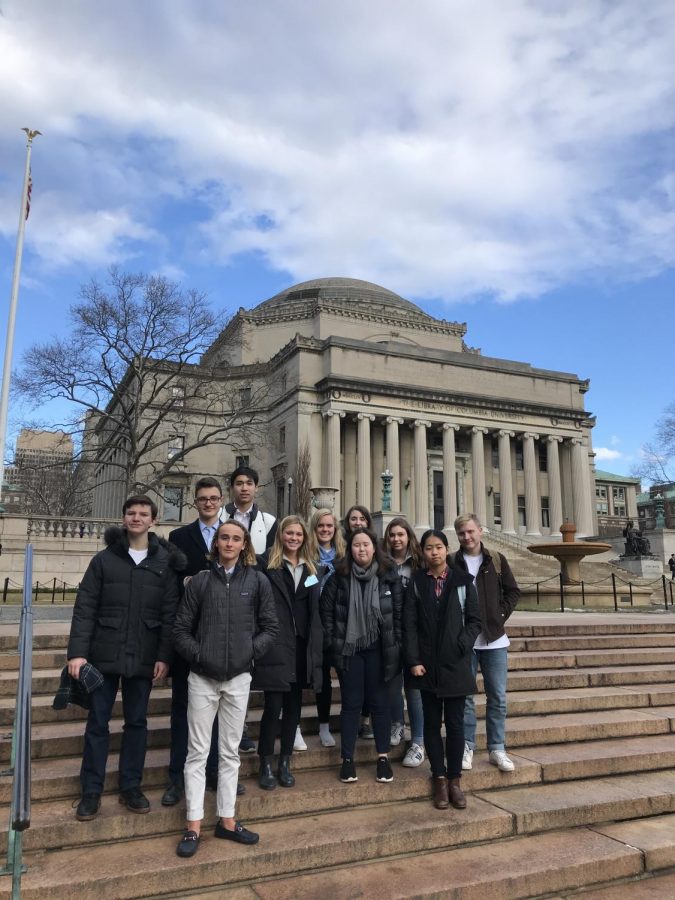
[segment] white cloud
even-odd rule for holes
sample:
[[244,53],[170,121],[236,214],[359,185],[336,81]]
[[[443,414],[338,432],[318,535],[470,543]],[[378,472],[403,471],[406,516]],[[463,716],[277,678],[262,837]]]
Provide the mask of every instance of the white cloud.
[[[669,0],[653,0],[645,9],[631,1],[578,0],[563,5],[511,0],[404,3],[400,0],[252,4],[178,0],[169,5],[120,0],[115,6],[6,0],[0,25],[0,110],[5,127],[0,153],[21,165],[7,126],[30,124],[44,131],[38,163],[62,214],[51,212],[43,232],[57,224],[53,237],[31,233],[34,249],[52,264],[108,260],[150,240],[167,249],[160,200],[206,204],[205,219],[184,238],[183,251],[200,249],[223,263],[240,252],[256,251],[294,279],[341,272],[378,281],[404,293],[454,299],[488,291],[505,300],[534,294],[583,275],[642,277],[675,262],[675,175],[662,146],[675,120],[675,87],[672,76],[675,21]],[[9,236],[16,225],[0,215],[0,230]],[[0,201],[10,194],[10,186],[0,184]]]
[[600,447],[595,447],[594,449],[596,461],[602,462],[603,461],[608,461],[620,459],[624,456],[622,453],[616,450]]

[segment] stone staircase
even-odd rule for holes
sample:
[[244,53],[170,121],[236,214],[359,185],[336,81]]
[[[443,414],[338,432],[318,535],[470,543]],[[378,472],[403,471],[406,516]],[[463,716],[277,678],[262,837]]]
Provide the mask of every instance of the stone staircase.
[[[303,730],[310,749],[294,755],[295,789],[261,792],[254,778],[258,757],[242,757],[242,777],[248,792],[238,803],[238,816],[262,835],[257,847],[240,847],[212,839],[209,825],[196,858],[186,861],[174,854],[183,823],[183,809],[160,807],[168,756],[170,688],[153,689],[144,786],[153,806],[149,815],[132,815],[116,802],[116,765],[121,727],[119,703],[112,724],[112,752],[100,816],[83,824],[74,819],[84,715],[76,708],[57,714],[50,708],[64,656],[67,623],[35,624],[33,727],[33,803],[31,827],[24,834],[23,898],[90,898],[191,897],[232,900],[329,898],[449,898],[453,900],[582,897],[586,900],[675,897],[675,684],[675,618],[670,615],[516,613],[508,625],[511,638],[507,743],[517,768],[507,775],[488,765],[482,728],[473,769],[462,778],[469,802],[466,811],[436,811],[431,804],[427,765],[411,770],[394,763],[395,781],[390,784],[375,783],[372,741],[358,741],[358,784],[344,785],[338,781],[339,751],[319,747],[314,699],[307,693]],[[8,764],[16,682],[16,628],[0,625],[0,756]],[[11,781],[0,777],[0,798],[6,823]],[[252,733],[257,734],[261,697],[252,694]],[[215,822],[214,795],[207,793],[207,823]],[[11,895],[10,878],[0,879],[0,899]],[[334,687],[334,728],[338,727],[339,695]],[[391,753],[396,761],[404,754],[401,746]],[[6,824],[0,836],[5,851]]]

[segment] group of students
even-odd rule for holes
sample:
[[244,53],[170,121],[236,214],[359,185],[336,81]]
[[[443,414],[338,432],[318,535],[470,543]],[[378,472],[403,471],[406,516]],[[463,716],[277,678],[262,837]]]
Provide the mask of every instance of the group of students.
[[[260,788],[293,787],[292,751],[307,749],[301,730],[302,690],[315,690],[321,745],[335,746],[330,727],[333,669],[340,683],[341,782],[356,782],[355,750],[358,736],[374,738],[377,782],[393,781],[389,750],[404,739],[404,697],[412,735],[402,765],[419,766],[427,755],[431,769],[433,805],[438,809],[467,806],[460,784],[462,769],[471,768],[475,739],[474,678],[480,664],[486,687],[489,760],[505,772],[514,768],[503,747],[507,639],[502,626],[517,603],[519,591],[504,557],[484,550],[480,523],[474,515],[458,517],[455,526],[461,549],[452,556],[445,533],[431,528],[419,540],[404,517],[393,518],[379,541],[368,509],[353,505],[340,524],[330,509],[316,509],[307,525],[295,514],[270,524],[253,504],[242,514],[240,504],[220,510],[220,487],[214,478],[198,482],[196,501],[209,492],[213,513],[171,534],[199,527],[202,544],[211,548],[201,570],[185,576],[186,560],[176,559],[176,549],[147,531],[157,513],[148,497],[133,497],[124,504],[123,529],[112,544],[116,567],[127,553],[125,579],[138,609],[113,621],[110,604],[101,604],[103,551],[95,557],[83,581],[74,610],[67,665],[74,678],[87,659],[100,667],[107,685],[105,702],[92,704],[87,727],[78,819],[92,818],[99,809],[107,753],[107,725],[121,675],[125,721],[120,761],[120,800],[136,813],[150,807],[140,788],[145,745],[139,738],[152,682],[164,676],[175,652],[172,714],[171,783],[161,801],[167,806],[179,801],[184,786],[187,824],[176,853],[187,858],[198,852],[209,766],[217,793],[216,837],[253,845],[259,837],[235,819],[240,749],[250,690],[265,692],[258,747]],[[124,633],[111,669],[98,651],[108,628]],[[129,716],[137,680],[145,682],[137,706],[146,705],[142,716]],[[480,659],[493,644],[498,645],[503,666]],[[497,607],[483,585],[488,577],[498,587]],[[243,474],[251,481],[253,498],[258,474],[248,468]],[[502,683],[489,690],[498,667]],[[230,478],[231,486],[243,473],[238,469]],[[261,532],[254,547],[256,518]],[[91,765],[98,739],[97,766]],[[166,601],[158,603],[162,582]],[[133,670],[139,656],[143,672]],[[280,755],[273,756],[277,735]]]

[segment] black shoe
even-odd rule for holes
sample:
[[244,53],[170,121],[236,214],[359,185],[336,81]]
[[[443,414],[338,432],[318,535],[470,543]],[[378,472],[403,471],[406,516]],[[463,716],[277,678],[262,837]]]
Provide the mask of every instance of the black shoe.
[[244,785],[242,783],[238,782],[237,784],[237,788],[236,795],[239,796],[243,795],[246,793],[246,789]]
[[86,793],[82,795],[76,810],[76,818],[80,821],[88,821],[93,819],[98,815],[100,808],[100,794]]
[[358,780],[353,759],[349,758],[344,758],[342,764],[339,777],[341,782],[350,783],[358,781]]
[[174,806],[180,802],[184,794],[184,787],[182,783],[171,782],[167,787],[162,796],[161,801],[161,805],[167,807]]
[[295,778],[290,770],[290,755],[280,755],[277,772],[277,777],[279,784],[283,787],[289,788],[295,786]]
[[150,812],[150,804],[147,798],[142,792],[140,787],[133,787],[120,792],[119,800],[120,804],[126,805],[128,810],[139,814],[144,814]]
[[206,774],[205,783],[206,789],[213,791],[217,791],[218,777],[218,772],[207,771]]
[[272,790],[276,788],[277,784],[277,780],[272,770],[271,757],[266,756],[260,758],[259,780],[258,781],[260,787],[265,790]]
[[188,858],[194,856],[197,852],[200,840],[200,836],[195,832],[191,830],[187,830],[184,834],[177,846],[176,852],[179,857]]
[[240,823],[236,822],[234,830],[227,830],[219,820],[216,824],[214,834],[216,838],[231,840],[239,843],[252,845],[259,841],[259,835],[247,829]]
[[244,735],[241,739],[239,745],[239,754],[250,754],[256,752],[256,744],[248,735]]
[[393,782],[393,773],[388,758],[382,756],[377,759],[376,781],[382,783]]

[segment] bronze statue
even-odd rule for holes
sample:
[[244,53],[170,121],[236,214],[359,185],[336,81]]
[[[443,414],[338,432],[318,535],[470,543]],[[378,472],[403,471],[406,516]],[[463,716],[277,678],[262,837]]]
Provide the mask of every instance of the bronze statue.
[[623,530],[623,535],[626,540],[625,545],[625,556],[641,556],[650,555],[650,542],[643,536],[642,532],[635,528],[632,520],[628,520],[626,526]]

